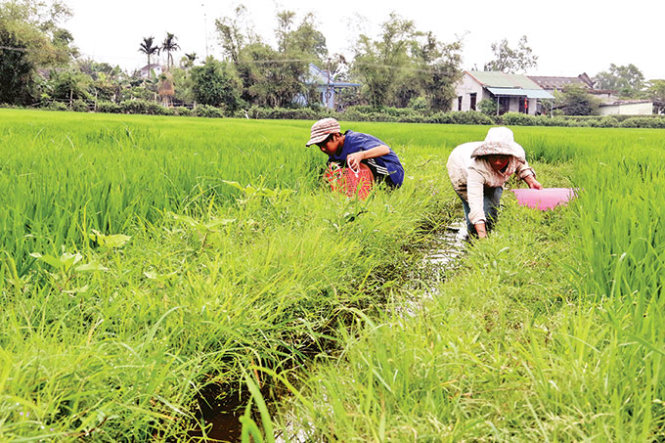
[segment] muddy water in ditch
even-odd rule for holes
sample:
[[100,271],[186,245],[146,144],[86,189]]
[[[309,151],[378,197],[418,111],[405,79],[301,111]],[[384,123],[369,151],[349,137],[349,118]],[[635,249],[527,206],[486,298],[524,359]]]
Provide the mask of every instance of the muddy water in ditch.
[[[457,267],[457,258],[463,253],[468,236],[465,221],[459,221],[450,225],[439,235],[435,236],[432,242],[428,243],[424,252],[423,270],[427,278],[420,278],[419,287],[424,290],[421,296],[407,300],[396,309],[398,313],[413,316],[421,309],[424,302],[434,297],[437,292],[436,285],[445,280],[448,274]],[[243,415],[248,396],[243,399],[230,395],[220,400],[221,393],[217,388],[204,393],[197,399],[199,404],[200,418],[205,424],[207,428],[206,436],[199,432],[190,433],[189,437],[198,441],[221,442],[240,442],[242,427],[239,419]],[[275,436],[276,442],[305,442],[310,440],[303,432],[295,429],[295,424],[292,429],[288,430],[288,440],[282,435]]]
[[417,295],[400,302],[393,310],[399,315],[415,316],[423,307],[424,303],[436,296],[438,284],[446,280],[451,273],[457,268],[459,256],[463,253],[468,237],[466,223],[462,220],[451,224],[432,238],[423,248],[423,258],[420,268],[415,269],[410,289]]
[[465,243],[468,237],[466,224],[463,220],[451,224],[435,243],[430,253],[426,255],[425,260],[442,268],[450,268],[455,266],[457,258],[463,251]]
[[222,442],[233,442],[240,441],[242,428],[239,420],[244,412],[244,405],[246,405],[248,400],[245,396],[240,396],[224,392],[226,389],[220,386],[213,385],[206,388],[196,399],[199,407],[198,417],[201,423],[205,426],[206,430],[205,434],[199,430],[190,432],[188,436],[191,441]]

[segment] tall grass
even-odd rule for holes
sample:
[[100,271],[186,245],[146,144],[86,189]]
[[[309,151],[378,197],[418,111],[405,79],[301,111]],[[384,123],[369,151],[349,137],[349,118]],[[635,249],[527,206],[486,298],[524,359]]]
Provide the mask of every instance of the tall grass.
[[[231,396],[246,388],[241,369],[254,365],[281,370],[300,366],[312,355],[329,352],[324,346],[338,321],[346,322],[352,309],[377,310],[392,289],[401,287],[412,258],[407,245],[418,240],[421,226],[448,206],[430,193],[445,181],[433,165],[396,192],[380,190],[365,202],[350,200],[322,188],[317,177],[325,158],[317,151],[304,149],[309,127],[307,122],[188,121],[157,118],[2,111],[3,176],[3,217],[0,293],[0,440],[45,439],[145,440],[150,438],[181,439],[196,427],[205,435],[209,430],[197,414],[196,394],[209,384],[225,387]],[[256,380],[265,388],[269,379]]]
[[571,130],[524,128],[517,131],[517,139],[535,159],[540,181],[547,186],[574,186],[580,189],[580,197],[567,208],[545,214],[518,207],[508,193],[497,231],[489,240],[472,244],[456,276],[438,287],[439,294],[414,317],[406,319],[399,308],[392,315],[361,321],[357,333],[346,336],[344,357],[334,362],[322,362],[310,376],[301,377],[301,392],[279,417],[285,433],[305,432],[314,440],[412,441],[416,440],[659,441],[665,438],[665,381],[662,283],[663,279],[662,196],[664,163],[661,131]]
[[[659,191],[662,187],[661,132],[654,130],[519,128],[515,132],[546,186],[575,186],[582,190],[578,201],[564,209],[545,214],[518,207],[509,195],[495,235],[470,247],[461,269],[414,318],[404,317],[401,301],[415,295],[409,280],[420,263],[414,245],[426,241],[428,228],[444,225],[461,210],[444,172],[447,153],[458,143],[483,138],[488,128],[432,125],[342,124],[380,137],[398,152],[408,172],[404,187],[394,192],[380,190],[364,203],[329,193],[318,181],[324,156],[303,146],[311,122],[177,119],[0,110],[1,186],[0,275],[0,440],[120,440],[183,439],[194,429],[206,436],[210,428],[197,413],[196,397],[207,385],[219,386],[228,397],[249,390],[266,432],[270,427],[262,394],[296,378],[299,390],[288,412],[272,417],[282,430],[303,429],[313,438],[337,440],[495,439],[500,440],[657,440],[663,438],[663,409],[662,256]],[[261,433],[248,413],[243,418],[245,436],[257,438]]]
[[[153,222],[165,211],[192,213],[214,200],[226,204],[238,193],[222,183],[221,179],[250,183],[260,177],[266,187],[313,187],[312,156],[300,148],[302,143],[290,146],[273,135],[269,138],[260,131],[260,123],[250,126],[242,121],[205,124],[194,118],[178,121],[161,118],[127,119],[99,116],[50,115],[4,112],[3,118],[2,143],[3,151],[1,185],[5,191],[0,198],[0,203],[6,215],[2,221],[0,243],[14,257],[19,258],[17,266],[21,274],[31,266],[25,259],[26,251],[56,248],[67,242],[83,243],[92,228],[105,232],[123,232],[137,219]],[[295,133],[290,140],[299,140]]]

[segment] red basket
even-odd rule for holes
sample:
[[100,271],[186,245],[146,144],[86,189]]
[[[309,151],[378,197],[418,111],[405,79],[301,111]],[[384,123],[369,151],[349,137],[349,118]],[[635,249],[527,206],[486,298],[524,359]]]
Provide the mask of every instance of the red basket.
[[349,197],[357,197],[364,200],[369,194],[373,186],[374,181],[374,177],[371,171],[367,165],[361,163],[358,169],[354,170],[349,167],[342,168],[333,164],[329,165],[323,177],[330,183],[332,191],[346,194]]

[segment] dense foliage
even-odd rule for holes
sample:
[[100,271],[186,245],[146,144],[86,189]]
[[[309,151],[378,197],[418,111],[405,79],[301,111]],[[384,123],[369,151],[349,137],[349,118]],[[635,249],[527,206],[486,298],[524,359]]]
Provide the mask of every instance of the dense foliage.
[[596,77],[596,87],[602,89],[619,91],[621,95],[629,97],[635,97],[642,91],[645,79],[641,71],[634,64],[624,65],[617,65],[612,63],[607,71],[599,72]]
[[197,101],[204,105],[219,107],[225,109],[229,112],[234,112],[240,105],[239,86],[239,82],[231,71],[228,65],[217,61],[212,58],[208,58],[203,66],[194,67],[191,71],[192,92]]
[[26,105],[32,103],[39,98],[38,92],[39,80],[37,69],[65,64],[76,52],[71,34],[58,24],[70,14],[67,8],[57,1],[48,6],[36,0],[5,0],[0,8],[0,103],[5,103]]
[[491,48],[495,58],[483,66],[485,71],[499,71],[507,73],[525,73],[530,69],[536,67],[538,58],[533,52],[532,48],[528,44],[526,35],[522,35],[515,50],[508,45],[507,39],[492,43]]

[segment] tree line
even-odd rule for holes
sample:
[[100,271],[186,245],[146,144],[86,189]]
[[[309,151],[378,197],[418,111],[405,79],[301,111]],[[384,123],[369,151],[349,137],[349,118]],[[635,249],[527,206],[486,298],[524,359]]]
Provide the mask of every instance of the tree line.
[[[176,64],[174,55],[181,51],[179,37],[168,32],[160,44],[154,36],[145,36],[135,49],[146,56],[148,71],[160,54],[166,54],[166,70],[142,75],[140,71],[129,73],[108,64],[79,56],[71,33],[61,25],[71,14],[66,5],[58,0],[48,5],[39,0],[4,0],[0,9],[0,103],[27,106],[82,108],[92,103],[119,103],[140,100],[179,106],[205,105],[217,108],[228,115],[248,107],[283,108],[301,106],[320,107],[320,98],[310,72],[311,63],[327,72],[331,80],[358,83],[361,87],[346,89],[336,97],[340,107],[355,105],[423,109],[433,112],[448,112],[455,94],[455,85],[462,75],[461,61],[462,41],[442,42],[432,33],[417,29],[413,21],[391,13],[376,37],[360,35],[354,45],[351,58],[328,52],[325,36],[316,28],[314,14],[307,14],[299,20],[293,11],[279,11],[276,16],[275,45],[270,45],[256,32],[241,25],[247,21],[247,10],[242,6],[235,9],[231,15],[215,20],[215,29],[222,53],[199,60],[195,53],[185,53]],[[665,80],[647,82],[637,67],[612,65],[609,70],[596,75],[597,87],[618,90],[625,97],[653,97],[665,103]],[[508,72],[524,72],[537,66],[537,58],[524,35],[513,49],[505,39],[492,44],[493,59],[484,64],[484,69]],[[567,99],[579,101],[587,98],[573,90]]]

